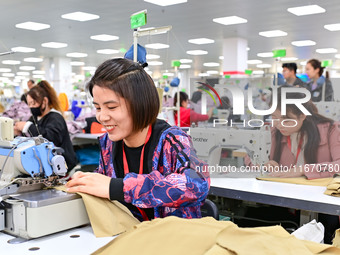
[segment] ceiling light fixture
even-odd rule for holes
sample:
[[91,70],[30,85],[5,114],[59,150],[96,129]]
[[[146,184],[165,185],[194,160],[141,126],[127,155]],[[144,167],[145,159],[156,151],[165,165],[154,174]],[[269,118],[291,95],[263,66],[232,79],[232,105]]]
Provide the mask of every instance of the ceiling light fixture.
[[0,68],[0,72],[10,72],[13,71],[9,68]]
[[340,29],[340,23],[335,23],[337,24],[332,24],[324,25],[324,28],[330,31],[339,31]]
[[39,75],[45,74],[45,71],[41,70],[35,70],[31,73],[36,74],[41,74]]
[[161,0],[163,1],[155,0],[144,0],[144,1],[149,3],[154,4],[161,6],[168,6],[178,4],[185,3],[188,1],[186,0]]
[[102,41],[110,41],[117,40],[120,38],[117,36],[105,34],[99,34],[101,35],[96,35],[90,36],[90,39]]
[[147,60],[159,59],[161,57],[159,55],[153,54],[147,54],[146,57]]
[[190,50],[185,52],[188,54],[191,55],[204,55],[208,54],[208,52],[203,50]]
[[297,16],[309,15],[314,14],[323,13],[327,11],[323,8],[317,5],[308,5],[306,6],[302,6],[298,7],[288,8],[287,11]]
[[50,28],[50,25],[41,23],[34,22],[30,22],[31,21],[27,22],[21,23],[15,25],[16,28],[25,29],[30,30],[37,31]]
[[208,70],[207,73],[210,74],[219,74],[219,71],[213,70]]
[[209,74],[207,73],[199,73],[198,76],[203,77],[209,76]]
[[180,59],[180,63],[183,64],[191,63],[194,61],[190,59]]
[[273,57],[273,53],[271,52],[264,52],[262,53],[258,53],[257,56],[260,57],[266,58],[267,57]]
[[72,53],[67,53],[66,55],[67,57],[80,58],[86,57],[89,55],[85,53],[74,52]]
[[199,38],[195,39],[192,39],[188,40],[189,43],[201,45],[202,44],[210,44],[215,42],[214,40],[206,38]]
[[217,18],[213,19],[213,22],[219,23],[225,25],[231,25],[238,24],[247,23],[247,19],[242,18],[237,16],[227,16],[229,17],[225,17]]
[[109,49],[101,49],[96,51],[98,52],[96,53],[103,54],[114,54],[119,53],[119,50]]
[[203,66],[210,67],[215,67],[220,66],[220,64],[215,62],[206,62],[208,63],[203,63]]
[[22,70],[27,71],[31,71],[37,69],[33,66],[20,66],[19,69]]
[[41,62],[44,60],[41,58],[29,57],[31,58],[24,58],[24,61],[27,62],[31,62],[36,63]]
[[76,61],[71,61],[70,64],[72,66],[82,66],[86,64],[84,62]]
[[259,60],[253,59],[255,60],[249,60],[248,59],[247,64],[253,65],[251,64],[261,64],[262,62],[263,61]]
[[42,43],[41,45],[42,47],[51,48],[63,48],[69,46],[65,43],[53,42],[48,42],[46,43]]
[[270,64],[259,64],[257,65],[256,66],[256,67],[261,68],[270,68],[273,66]]
[[337,51],[337,49],[333,48],[319,48],[321,49],[316,49],[316,52],[322,54],[332,53],[336,53]]
[[179,68],[182,69],[187,69],[191,68],[191,65],[185,64],[181,64]]
[[31,74],[28,72],[17,72],[16,74],[20,76],[27,76]]
[[148,65],[151,66],[156,66],[163,65],[163,62],[157,61],[152,61],[148,62]]
[[78,21],[82,21],[80,22],[87,21],[97,19],[101,18],[100,17],[100,16],[93,14],[82,12],[72,12],[74,13],[63,14],[61,17],[65,19],[73,20]]
[[21,61],[11,60],[4,60],[3,59],[2,64],[15,65],[17,65],[21,63]]
[[316,45],[316,42],[315,42],[311,40],[301,40],[299,41],[294,41],[290,43],[293,45],[299,47],[307,46],[311,46]]
[[287,36],[287,33],[283,31],[279,30],[270,30],[272,31],[267,31],[259,32],[259,35],[266,37],[276,37]]
[[15,47],[11,48],[12,51],[17,52],[28,53],[37,51],[35,50],[37,49],[27,47],[23,47],[19,46],[21,47]]
[[152,44],[146,44],[145,46],[146,48],[157,49],[162,49],[169,48],[169,45],[160,43],[154,43]]
[[290,61],[295,61],[299,59],[296,57],[283,57],[282,56],[281,61],[287,62]]

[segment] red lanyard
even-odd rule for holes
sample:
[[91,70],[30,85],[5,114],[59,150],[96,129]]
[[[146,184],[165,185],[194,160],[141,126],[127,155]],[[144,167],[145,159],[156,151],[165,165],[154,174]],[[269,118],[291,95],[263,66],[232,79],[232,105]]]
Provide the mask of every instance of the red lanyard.
[[[296,159],[295,163],[297,163],[298,157],[301,151],[302,146],[303,142],[303,135],[301,135],[298,146],[297,152]],[[291,151],[291,140],[289,135],[287,138],[287,140],[288,146]]]
[[[148,131],[146,139],[143,147],[141,152],[140,163],[139,174],[143,174],[143,167],[144,155],[144,151],[145,147],[151,136],[152,131],[152,127],[150,124]],[[128,172],[129,174],[129,168],[124,148],[124,142],[122,142],[123,148],[123,160],[124,170],[124,174],[125,176]],[[144,221],[148,221],[149,219],[147,216],[147,215],[144,210],[138,207],[135,207],[138,209],[142,216]]]

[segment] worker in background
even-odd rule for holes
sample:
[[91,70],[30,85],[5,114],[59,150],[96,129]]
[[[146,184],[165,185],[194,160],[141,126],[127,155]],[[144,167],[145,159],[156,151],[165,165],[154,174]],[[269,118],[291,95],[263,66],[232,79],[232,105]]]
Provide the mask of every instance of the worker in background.
[[27,103],[30,108],[32,115],[27,122],[16,122],[14,129],[15,135],[23,135],[35,137],[41,135],[48,140],[54,143],[55,146],[60,147],[65,150],[63,154],[69,171],[77,165],[77,160],[65,121],[63,117],[61,107],[55,91],[51,85],[46,81],[40,81],[37,85],[27,92]]
[[31,79],[27,81],[27,85],[29,90],[32,89],[35,84],[35,81]]
[[185,218],[201,218],[200,206],[207,196],[210,182],[208,173],[198,171],[207,165],[198,159],[192,146],[191,138],[186,133],[176,126],[171,126],[164,121],[157,119],[160,104],[158,94],[153,81],[140,64],[127,59],[115,58],[106,61],[98,67],[87,87],[93,99],[97,120],[106,128],[106,133],[100,137],[101,154],[100,163],[96,173],[90,173],[76,172],[66,186],[68,192],[82,192],[109,199],[119,201],[129,208],[133,215],[141,221],[170,216],[175,216]]
[[306,85],[301,79],[296,76],[297,67],[296,63],[284,63],[282,66],[283,70],[282,72],[285,80],[285,85],[287,85],[299,87],[305,87]]
[[[338,173],[339,169],[337,166],[340,164],[340,123],[319,114],[315,105],[310,101],[302,104],[312,115],[304,115],[295,104],[286,104],[287,111],[284,117],[281,112],[281,88],[278,89],[278,101],[277,108],[272,115],[272,120],[279,120],[274,122],[274,127],[272,130],[272,141],[270,153],[270,161],[265,164],[266,170],[268,170],[273,177],[296,177],[305,176],[309,179],[331,177]],[[334,232],[339,226],[339,216],[334,216],[319,214],[319,219],[325,226],[325,242],[330,243]],[[286,98],[299,100],[306,96],[302,93],[289,93]],[[286,166],[290,167],[288,171],[279,171],[279,166]],[[249,165],[250,159],[246,156],[245,164]],[[281,124],[284,119],[285,127]]]
[[[212,116],[214,108],[210,108],[208,112],[208,114],[200,114],[189,108],[188,109],[189,101],[188,95],[184,92],[180,92],[180,126],[183,127],[190,127],[192,123],[196,123],[202,121],[207,121]],[[178,111],[174,111],[174,116],[176,125],[178,125],[177,112]],[[174,96],[174,105],[176,108],[177,104],[177,92]]]
[[26,100],[26,94],[23,94],[19,102],[14,102],[7,110],[3,112],[2,116],[10,118],[14,120],[14,122],[19,121],[26,121],[30,118],[31,114],[31,112]]
[[[306,72],[308,76],[311,80],[307,85],[307,88],[310,90],[311,94],[311,98],[313,102],[318,102],[323,100],[324,98],[324,101],[334,101],[333,90],[332,84],[329,78],[329,74],[326,70],[326,77],[323,76],[324,67],[321,66],[321,62],[316,59],[312,59],[307,62],[306,67]],[[325,95],[323,97],[323,91],[325,91]]]

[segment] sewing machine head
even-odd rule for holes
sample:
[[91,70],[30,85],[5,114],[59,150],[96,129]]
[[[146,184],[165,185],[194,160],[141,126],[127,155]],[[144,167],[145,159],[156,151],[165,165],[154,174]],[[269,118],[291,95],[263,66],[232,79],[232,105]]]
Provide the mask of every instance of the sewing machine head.
[[1,136],[0,141],[0,195],[12,194],[24,190],[28,190],[41,189],[42,186],[50,186],[57,183],[58,176],[65,176],[67,170],[64,157],[62,155],[58,155],[57,151],[53,143],[48,141],[42,137],[36,137],[32,138],[26,137],[17,137],[13,140],[13,123],[12,119],[0,117],[0,132]]

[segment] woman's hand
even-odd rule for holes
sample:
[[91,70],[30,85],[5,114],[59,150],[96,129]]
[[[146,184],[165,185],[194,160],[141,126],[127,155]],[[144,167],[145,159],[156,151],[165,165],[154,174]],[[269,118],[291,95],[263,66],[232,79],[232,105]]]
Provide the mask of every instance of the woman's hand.
[[21,122],[16,122],[14,126],[14,130],[16,131],[16,130],[21,132],[23,129],[26,123],[26,122],[19,121]]
[[97,173],[89,173],[77,172],[72,176],[72,180],[71,180],[66,184],[67,190],[67,192],[75,193],[76,192],[80,192],[90,194],[98,197],[107,198],[109,199],[109,189],[111,178],[107,176]]

